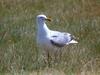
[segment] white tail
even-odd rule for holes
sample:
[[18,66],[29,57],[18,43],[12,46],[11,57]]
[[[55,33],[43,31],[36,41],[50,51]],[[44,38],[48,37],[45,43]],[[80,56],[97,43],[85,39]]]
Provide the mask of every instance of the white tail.
[[66,43],[66,45],[71,44],[79,43],[75,40],[71,40],[70,42]]

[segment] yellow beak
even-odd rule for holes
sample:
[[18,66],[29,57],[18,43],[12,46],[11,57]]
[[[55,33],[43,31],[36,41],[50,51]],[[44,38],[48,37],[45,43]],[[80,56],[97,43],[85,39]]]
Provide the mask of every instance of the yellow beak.
[[51,21],[53,20],[51,18],[48,18],[44,20]]

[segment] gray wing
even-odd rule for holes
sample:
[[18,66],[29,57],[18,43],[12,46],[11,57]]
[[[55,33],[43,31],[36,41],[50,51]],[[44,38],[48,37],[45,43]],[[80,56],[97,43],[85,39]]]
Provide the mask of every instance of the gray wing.
[[52,35],[50,41],[52,44],[53,45],[59,47],[64,47],[62,46],[66,45],[66,43],[70,42],[73,38],[72,39],[71,34],[67,33],[57,33],[56,35],[56,33]]

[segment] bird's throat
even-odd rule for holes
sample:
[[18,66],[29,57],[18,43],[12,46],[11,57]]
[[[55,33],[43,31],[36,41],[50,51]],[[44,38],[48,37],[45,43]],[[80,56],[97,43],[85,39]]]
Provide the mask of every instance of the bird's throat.
[[49,30],[45,22],[38,22],[38,33],[39,35],[43,35],[44,36],[45,34],[46,36]]

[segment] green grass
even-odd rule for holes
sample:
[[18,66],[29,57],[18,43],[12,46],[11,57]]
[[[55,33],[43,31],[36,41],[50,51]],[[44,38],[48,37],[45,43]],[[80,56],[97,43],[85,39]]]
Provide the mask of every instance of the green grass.
[[[100,5],[100,1],[98,0],[0,0],[0,75],[27,75],[43,75],[51,73],[51,75],[67,75],[65,74],[72,75],[99,75],[100,71],[100,21],[100,9],[99,11]],[[49,28],[54,30],[65,31],[63,32],[68,32],[75,35],[77,38],[79,42],[77,45],[73,45],[67,46],[62,50],[63,56],[62,54],[61,59],[55,60],[57,61],[52,60],[50,69],[49,72],[47,66],[49,65],[44,63],[42,51],[36,44],[36,32],[37,28],[35,19],[37,15],[42,13],[52,17],[53,21],[47,23]]]

